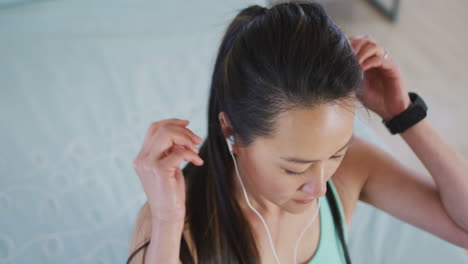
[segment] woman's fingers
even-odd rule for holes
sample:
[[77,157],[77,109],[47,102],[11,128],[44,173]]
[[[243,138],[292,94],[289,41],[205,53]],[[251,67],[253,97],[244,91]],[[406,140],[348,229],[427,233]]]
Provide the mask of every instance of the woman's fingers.
[[138,154],[137,158],[143,158],[147,156],[150,151],[152,146],[152,142],[154,141],[154,135],[158,129],[158,128],[171,124],[186,127],[190,121],[186,120],[173,118],[171,119],[167,119],[158,121],[151,123],[151,124],[147,130],[142,147],[139,154]]
[[170,152],[172,146],[177,145],[182,146],[190,150],[195,153],[199,153],[198,149],[195,145],[191,137],[185,132],[173,127],[166,127],[161,128],[155,135],[151,146],[151,150],[148,156],[149,159],[155,161],[160,160],[167,156]]
[[383,62],[383,58],[377,55],[373,55],[373,56],[364,61],[361,65],[363,66],[361,66],[363,70],[364,71],[368,70],[368,69],[382,66]]
[[173,150],[170,154],[159,161],[158,166],[158,170],[162,172],[162,175],[168,174],[173,174],[182,162],[186,161],[191,162],[196,165],[202,165],[203,161],[197,154],[190,150],[186,149],[181,146],[174,146]]
[[202,138],[198,136],[193,132],[189,129],[188,128],[176,127],[179,128],[185,133],[191,137],[193,142],[196,144],[200,144],[202,142]]
[[368,58],[377,53],[381,53],[382,57],[384,52],[383,48],[378,45],[372,38],[366,35],[363,36],[351,37],[349,39],[352,47],[360,63],[364,61]]
[[369,36],[365,35],[363,36],[357,36],[349,37],[349,41],[351,44],[351,46],[356,54],[358,53],[364,44],[368,42],[368,41],[372,39]]
[[199,150],[195,145],[201,143],[201,138],[197,136],[191,131],[183,126],[170,124],[165,125],[160,127],[155,131],[150,140],[151,140],[147,147],[143,151],[142,156],[143,158],[149,155],[155,160],[159,159],[164,156],[170,147],[174,144],[182,145],[198,154]]
[[372,56],[376,55],[382,48],[380,47],[376,44],[372,42],[366,42],[359,51],[357,55],[360,64],[361,64],[367,59]]
[[371,38],[368,36],[361,36],[357,37],[350,37],[350,42],[355,52],[359,62],[363,71],[365,71],[371,68],[380,67],[385,68],[383,69],[391,68],[391,64],[389,58],[383,58],[385,54],[385,49],[378,44]]

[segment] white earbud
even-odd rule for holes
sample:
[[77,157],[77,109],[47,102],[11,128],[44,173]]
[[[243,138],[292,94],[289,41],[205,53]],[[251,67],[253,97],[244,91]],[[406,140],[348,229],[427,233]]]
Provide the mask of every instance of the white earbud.
[[236,136],[232,135],[227,138],[226,139],[229,151],[232,153],[233,149],[232,151],[232,144],[235,144],[235,137]]
[[[243,182],[239,174],[235,157],[232,150],[232,146],[235,142],[235,136],[231,135],[226,140],[229,150],[234,162],[237,177],[241,185],[246,202],[251,210],[257,215],[262,222],[264,226],[268,236],[270,244],[276,263],[281,264],[273,243],[273,240],[269,229],[265,221],[261,215],[251,204],[249,199]],[[297,263],[297,253],[300,242],[307,229],[311,226],[315,219],[318,214],[321,202],[321,199],[317,199],[318,204],[315,213],[305,228],[298,237],[294,251],[294,264]]]

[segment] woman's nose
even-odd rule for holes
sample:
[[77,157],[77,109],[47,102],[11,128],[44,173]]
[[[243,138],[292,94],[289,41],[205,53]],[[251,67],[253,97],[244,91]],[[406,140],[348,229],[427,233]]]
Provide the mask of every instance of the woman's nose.
[[316,198],[325,195],[327,190],[326,183],[325,166],[322,165],[324,164],[316,164],[318,167],[317,171],[313,175],[309,177],[307,182],[303,185],[302,191]]

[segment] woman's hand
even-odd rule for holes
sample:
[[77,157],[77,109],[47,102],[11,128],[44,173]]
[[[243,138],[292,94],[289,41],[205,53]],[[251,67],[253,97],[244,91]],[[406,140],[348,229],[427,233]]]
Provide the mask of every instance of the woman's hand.
[[134,161],[133,164],[145,191],[152,214],[153,222],[162,223],[183,223],[185,216],[185,181],[179,165],[184,161],[192,162],[195,165],[202,166],[203,160],[198,156],[199,150],[194,146],[201,143],[202,139],[185,127],[188,125],[189,120],[173,119],[168,119],[152,123],[148,130],[141,149]]
[[363,91],[357,94],[359,100],[368,108],[375,112],[384,120],[389,120],[404,111],[411,103],[406,87],[403,85],[401,76],[397,66],[388,55],[384,59],[385,49],[377,44],[374,40],[367,36],[353,36],[348,39],[361,65],[364,75],[365,84]]

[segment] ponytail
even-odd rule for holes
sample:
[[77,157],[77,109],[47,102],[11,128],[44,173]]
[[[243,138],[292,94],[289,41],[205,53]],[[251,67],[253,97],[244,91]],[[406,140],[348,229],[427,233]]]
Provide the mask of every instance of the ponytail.
[[[219,49],[213,71],[208,113],[208,136],[200,149],[200,157],[206,161],[200,168],[188,163],[183,170],[187,184],[187,200],[186,204],[187,212],[186,217],[196,250],[198,263],[241,263],[250,264],[259,263],[259,256],[254,237],[249,223],[242,213],[233,193],[233,178],[228,176],[233,170],[233,165],[221,127],[218,117],[219,113],[223,111],[224,91],[227,87],[222,75],[223,67],[229,58],[229,53],[237,38],[259,16],[267,9],[259,6],[252,6],[241,11],[229,26],[226,32]],[[181,251],[180,259],[191,261],[186,252]]]

